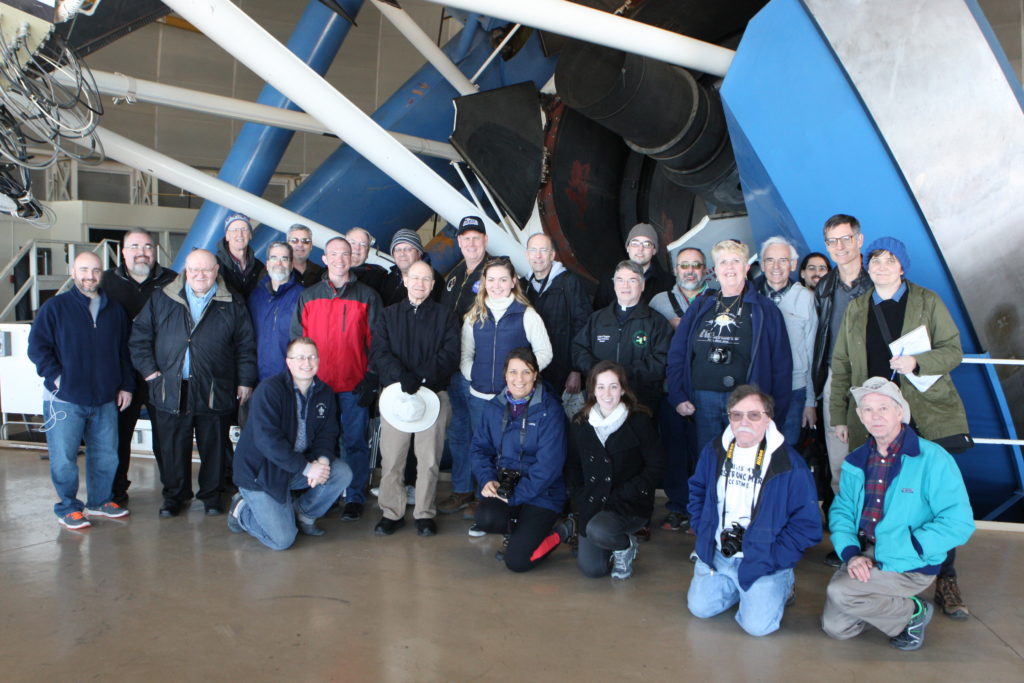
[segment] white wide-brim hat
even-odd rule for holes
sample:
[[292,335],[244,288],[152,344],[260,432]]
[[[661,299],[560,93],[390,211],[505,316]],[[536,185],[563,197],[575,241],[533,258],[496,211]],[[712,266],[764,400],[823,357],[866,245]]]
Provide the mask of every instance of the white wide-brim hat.
[[400,384],[396,382],[384,388],[380,395],[379,404],[379,411],[382,418],[392,426],[400,431],[408,433],[415,433],[428,429],[435,423],[440,411],[440,402],[436,393],[422,385],[416,393],[411,395],[402,391]]

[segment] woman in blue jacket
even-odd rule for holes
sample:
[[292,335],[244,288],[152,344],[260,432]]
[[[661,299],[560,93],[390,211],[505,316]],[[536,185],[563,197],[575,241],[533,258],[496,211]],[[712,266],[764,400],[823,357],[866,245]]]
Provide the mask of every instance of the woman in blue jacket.
[[488,532],[506,534],[506,546],[502,553],[506,565],[511,571],[522,572],[530,570],[568,537],[567,527],[553,528],[567,498],[562,473],[566,455],[566,418],[560,403],[539,384],[539,367],[534,353],[529,348],[515,348],[507,356],[504,366],[505,388],[485,405],[470,448],[474,474],[479,482],[484,482],[480,491],[481,501],[476,511],[476,520],[470,535],[478,536]]

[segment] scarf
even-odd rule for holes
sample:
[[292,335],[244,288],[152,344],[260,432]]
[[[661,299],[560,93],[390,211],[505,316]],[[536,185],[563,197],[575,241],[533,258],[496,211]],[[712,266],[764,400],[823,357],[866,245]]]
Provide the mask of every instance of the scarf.
[[622,426],[628,417],[628,412],[625,405],[620,402],[612,411],[609,416],[603,416],[596,403],[589,411],[588,419],[602,445],[605,445],[607,438]]

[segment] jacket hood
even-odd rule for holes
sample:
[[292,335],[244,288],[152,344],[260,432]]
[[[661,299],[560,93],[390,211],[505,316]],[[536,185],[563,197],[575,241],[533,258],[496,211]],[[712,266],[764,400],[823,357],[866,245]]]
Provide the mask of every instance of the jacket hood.
[[[552,262],[552,266],[547,279],[546,286],[549,287],[557,277],[567,271],[566,267],[559,261],[556,260]],[[528,281],[535,290],[540,291],[540,284],[531,273]]]
[[[767,443],[766,453],[774,453],[778,448],[784,444],[784,438],[772,419],[769,423],[765,436]],[[721,439],[721,447],[726,450],[734,438],[734,436],[731,425],[726,427]]]

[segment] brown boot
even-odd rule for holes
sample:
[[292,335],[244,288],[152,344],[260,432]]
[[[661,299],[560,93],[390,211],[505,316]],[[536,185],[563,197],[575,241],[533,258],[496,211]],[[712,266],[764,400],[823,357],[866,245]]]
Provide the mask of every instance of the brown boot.
[[452,492],[449,496],[439,501],[436,508],[438,512],[445,514],[451,514],[459,511],[465,508],[473,501],[475,496],[473,492],[462,493],[456,492]]
[[952,576],[939,576],[935,585],[934,601],[936,606],[940,607],[946,616],[958,620],[966,620],[970,615],[969,611],[962,599],[956,577]]

